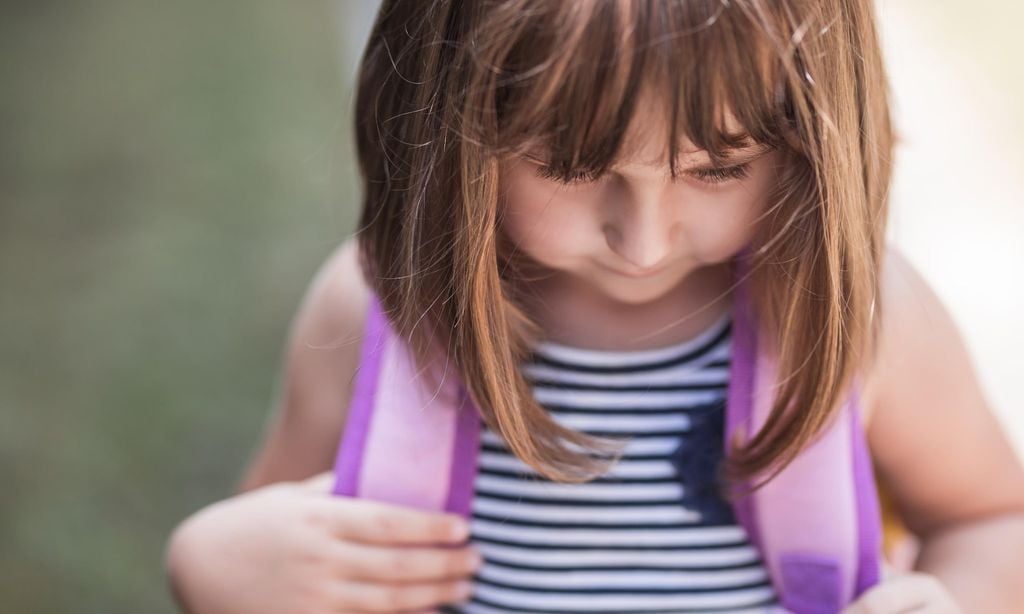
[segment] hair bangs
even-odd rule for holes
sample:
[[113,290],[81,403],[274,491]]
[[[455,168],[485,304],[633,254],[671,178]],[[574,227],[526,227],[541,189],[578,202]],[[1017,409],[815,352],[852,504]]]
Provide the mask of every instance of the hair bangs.
[[615,162],[634,155],[643,142],[627,140],[628,129],[638,114],[651,114],[650,104],[662,104],[665,136],[645,134],[643,138],[663,138],[668,144],[667,159],[673,178],[680,172],[680,154],[706,150],[714,165],[725,165],[731,151],[759,144],[777,146],[785,131],[785,101],[777,93],[775,62],[768,37],[736,6],[722,2],[669,2],[531,2],[529,11],[517,5],[518,27],[512,28],[499,16],[484,23],[476,40],[488,42],[479,48],[476,60],[492,77],[480,80],[477,101],[466,100],[466,108],[482,109],[490,99],[493,111],[463,118],[463,129],[474,134],[490,155],[526,154],[540,149],[554,176],[568,177],[575,174],[601,175]]

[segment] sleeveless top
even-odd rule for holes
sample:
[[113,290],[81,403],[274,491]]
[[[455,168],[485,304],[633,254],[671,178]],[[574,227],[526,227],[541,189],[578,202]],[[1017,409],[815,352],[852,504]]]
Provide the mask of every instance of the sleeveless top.
[[759,553],[717,489],[715,470],[721,460],[725,409],[731,351],[732,317],[729,313],[691,340],[651,350],[607,351],[541,342],[522,369],[539,403],[561,424],[594,435],[631,438],[620,461],[606,474],[585,484],[564,484],[547,480],[513,455],[497,433],[482,425],[469,540],[483,554],[484,562],[473,578],[474,594],[465,604],[445,606],[441,612],[491,613],[504,612],[713,612],[752,613],[783,612]]

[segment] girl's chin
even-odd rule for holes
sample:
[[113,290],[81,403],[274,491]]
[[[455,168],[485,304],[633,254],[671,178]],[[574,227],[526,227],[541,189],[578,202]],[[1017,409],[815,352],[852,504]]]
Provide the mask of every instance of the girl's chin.
[[616,279],[610,279],[605,276],[600,280],[594,282],[595,287],[604,295],[616,302],[631,305],[641,305],[650,303],[663,297],[671,291],[678,283],[672,275],[661,274],[643,278],[633,278],[622,276]]
[[594,299],[625,305],[638,306],[648,304],[664,297],[677,287],[689,274],[677,270],[663,271],[653,275],[641,277],[633,277],[617,273],[600,265],[594,265],[574,270],[569,267],[559,267],[547,265],[548,275],[542,283],[549,288],[562,292],[592,294]]

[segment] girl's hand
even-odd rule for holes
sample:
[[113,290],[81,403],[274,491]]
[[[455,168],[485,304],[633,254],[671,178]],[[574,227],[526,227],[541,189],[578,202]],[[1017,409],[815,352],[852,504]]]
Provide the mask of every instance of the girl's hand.
[[884,574],[882,582],[866,591],[854,602],[842,610],[840,614],[899,614],[903,613],[938,614],[962,614],[962,610],[955,602],[952,596],[936,576],[916,571],[900,572],[883,562]]
[[181,523],[170,538],[167,550],[167,571],[177,598],[189,612],[250,613],[390,612],[428,609],[465,600],[470,593],[468,578],[476,571],[475,548],[462,545],[469,534],[466,520],[454,514],[424,511],[372,501],[331,495],[329,491],[333,478],[329,471],[304,481],[273,484],[206,506]]

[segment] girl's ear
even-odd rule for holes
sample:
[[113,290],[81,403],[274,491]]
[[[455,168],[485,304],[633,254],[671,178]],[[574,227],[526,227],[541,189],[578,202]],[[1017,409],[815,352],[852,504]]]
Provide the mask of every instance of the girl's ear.
[[795,110],[792,103],[793,98],[790,94],[789,84],[783,80],[778,80],[775,86],[775,99],[776,103],[774,107],[776,116],[775,124],[780,127],[782,139],[790,149],[801,155],[806,155],[805,141],[801,136]]
[[788,147],[801,156],[806,156],[806,150],[803,139],[801,138],[797,129],[787,121],[783,123],[782,136]]
[[787,100],[784,110],[781,111],[783,116],[776,124],[780,127],[782,139],[791,150],[802,156],[806,156],[806,151],[805,142],[801,135],[795,115],[795,113]]

